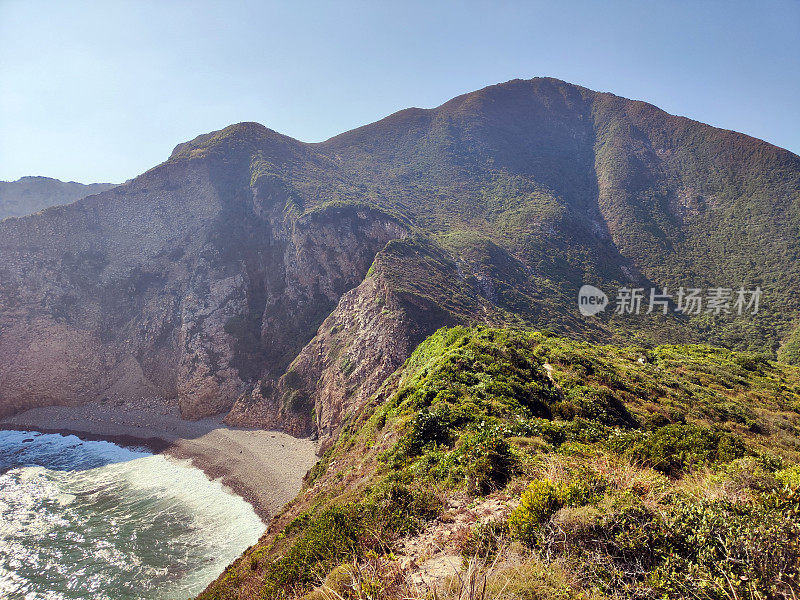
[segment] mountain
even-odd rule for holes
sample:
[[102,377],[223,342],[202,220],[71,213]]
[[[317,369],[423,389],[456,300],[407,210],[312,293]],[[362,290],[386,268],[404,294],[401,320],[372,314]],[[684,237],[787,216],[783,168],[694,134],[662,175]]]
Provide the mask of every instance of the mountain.
[[71,203],[87,196],[103,192],[114,187],[114,184],[101,183],[89,184],[82,184],[74,182],[63,182],[59,180],[45,177],[27,176],[12,182],[0,182],[0,220],[9,217],[19,217],[35,213],[49,207]]
[[[253,123],[241,123],[178,145],[167,161],[127,183],[75,203],[0,223],[0,415],[40,404],[68,404],[109,397],[123,402],[147,394],[173,399],[188,419],[224,412],[228,423],[279,428],[301,435],[317,434],[331,442],[343,423],[357,413],[421,341],[444,325],[472,324],[544,328],[570,337],[653,346],[657,343],[699,341],[793,359],[800,304],[800,157],[762,141],[667,114],[656,107],[552,79],[515,80],[460,96],[432,110],[409,109],[318,144],[305,144]],[[620,315],[580,316],[576,293],[587,282],[612,295],[618,287],[762,288],[759,314]]]

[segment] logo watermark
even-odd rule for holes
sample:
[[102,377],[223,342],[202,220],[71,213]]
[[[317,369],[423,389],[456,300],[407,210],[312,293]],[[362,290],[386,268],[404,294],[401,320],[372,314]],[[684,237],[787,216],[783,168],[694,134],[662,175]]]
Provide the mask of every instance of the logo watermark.
[[[688,315],[710,314],[717,315],[754,315],[758,313],[763,291],[758,287],[753,289],[716,287],[707,288],[680,287],[673,293],[669,293],[668,288],[644,288],[622,287],[617,290],[613,313],[618,314],[651,314],[658,313],[666,315],[671,312]],[[592,316],[604,311],[610,304],[608,296],[601,290],[591,285],[583,285],[578,292],[578,309],[583,316]]]
[[579,289],[578,301],[580,313],[586,316],[591,316],[603,311],[608,304],[609,300],[607,296],[602,290],[590,285],[584,285]]

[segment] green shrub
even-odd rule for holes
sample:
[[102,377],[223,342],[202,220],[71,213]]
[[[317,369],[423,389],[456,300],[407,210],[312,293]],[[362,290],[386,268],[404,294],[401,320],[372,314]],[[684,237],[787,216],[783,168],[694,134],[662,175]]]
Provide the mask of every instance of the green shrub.
[[778,356],[780,360],[789,364],[800,366],[800,323],[798,323],[789,337],[785,339],[783,344],[778,353]]
[[628,491],[618,494],[605,496],[597,505],[561,509],[551,523],[541,527],[537,534],[537,543],[545,554],[566,554],[585,568],[593,584],[605,594],[615,597],[620,590],[626,591],[618,597],[629,598],[650,597],[635,588],[642,574],[647,572],[660,562],[664,523],[658,514],[649,509],[640,499]]
[[649,583],[660,596],[668,598],[699,597],[713,599],[745,598],[754,600],[764,598],[795,598],[800,590],[800,523],[796,505],[792,508],[783,507],[765,497],[765,502],[735,503],[724,501],[678,502],[669,516],[669,535],[662,550],[664,560],[649,577]]
[[463,436],[460,450],[467,480],[468,491],[473,494],[485,494],[493,490],[504,487],[513,472],[514,460],[509,444],[499,432],[487,429]]
[[530,545],[535,543],[536,533],[540,525],[557,512],[561,505],[559,497],[559,487],[549,479],[540,479],[532,481],[521,496],[520,505],[509,515],[509,530],[520,540]]
[[633,456],[653,468],[673,477],[698,466],[729,462],[746,454],[746,449],[741,439],[732,434],[693,424],[671,424],[660,428],[633,442],[631,450]]
[[800,490],[800,465],[794,465],[788,468],[783,469],[775,473],[775,477],[778,482],[790,490]]
[[608,387],[592,387],[583,385],[572,388],[567,395],[567,401],[573,408],[574,417],[579,417],[612,426],[634,426],[636,422],[624,405]]
[[769,365],[769,357],[761,353],[749,352],[739,352],[733,356],[733,362],[739,366],[749,371],[757,371],[762,368]]
[[415,533],[424,525],[425,521],[434,517],[441,510],[441,502],[431,490],[417,489],[395,480],[389,480],[372,490],[367,500],[376,510],[382,525],[401,535],[405,535]]
[[602,496],[608,486],[604,477],[600,474],[592,470],[586,469],[576,474],[570,482],[560,486],[558,492],[558,496],[560,504],[566,506],[579,506],[598,501]]
[[353,556],[357,556],[363,547],[360,542],[366,533],[363,526],[365,515],[363,507],[356,505],[330,506],[307,520],[302,533],[291,545],[284,555],[269,566],[264,583],[264,593],[270,597],[280,597],[290,590],[306,586],[321,574],[329,571],[332,567]]
[[411,456],[419,455],[428,444],[447,444],[451,442],[450,428],[452,424],[452,417],[447,407],[440,407],[432,412],[426,409],[419,411],[412,420],[408,430],[401,443],[402,448],[406,455]]

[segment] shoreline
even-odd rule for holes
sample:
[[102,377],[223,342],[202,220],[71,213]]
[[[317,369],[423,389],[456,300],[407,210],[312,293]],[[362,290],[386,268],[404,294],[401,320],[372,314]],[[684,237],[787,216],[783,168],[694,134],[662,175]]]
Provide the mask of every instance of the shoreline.
[[318,460],[316,443],[309,439],[294,438],[284,432],[230,427],[223,424],[219,416],[192,422],[182,419],[176,407],[159,400],[143,400],[133,406],[95,402],[77,406],[54,406],[34,408],[0,420],[0,429],[39,432],[49,434],[74,435],[84,440],[110,442],[121,446],[143,448],[151,452],[190,462],[210,479],[219,480],[235,494],[247,501],[266,525],[277,512],[300,492],[303,476]]
[[81,430],[74,430],[62,428],[49,429],[44,427],[15,425],[4,421],[0,421],[0,431],[35,432],[45,434],[55,434],[65,436],[75,436],[84,441],[105,441],[130,449],[143,449],[154,454],[167,453],[174,443],[156,437],[143,438],[130,435],[121,434],[119,435],[99,434]]

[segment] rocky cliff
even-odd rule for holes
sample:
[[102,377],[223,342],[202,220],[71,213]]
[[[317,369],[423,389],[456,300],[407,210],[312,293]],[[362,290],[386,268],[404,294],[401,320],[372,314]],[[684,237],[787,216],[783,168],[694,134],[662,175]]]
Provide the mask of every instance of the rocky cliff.
[[177,400],[185,417],[196,418],[229,410],[248,383],[263,375],[280,374],[347,290],[359,285],[379,248],[406,231],[396,220],[370,207],[334,206],[304,214],[286,210],[285,190],[260,180],[245,196],[220,188],[214,178],[215,161],[202,160],[171,160],[126,185],[79,204],[49,210],[34,218],[4,222],[0,246],[5,259],[2,269],[2,330],[0,352],[9,358],[2,368],[0,406],[4,414],[35,404],[70,403],[110,396],[123,400],[136,395],[156,395]]

